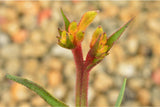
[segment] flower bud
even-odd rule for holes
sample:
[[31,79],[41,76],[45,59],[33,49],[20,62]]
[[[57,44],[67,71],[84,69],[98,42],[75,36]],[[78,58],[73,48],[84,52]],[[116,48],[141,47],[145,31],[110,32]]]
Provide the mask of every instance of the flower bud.
[[74,39],[73,35],[65,31],[61,32],[59,37],[58,38],[58,44],[61,46],[65,48],[72,49],[75,47],[75,46],[73,42]]

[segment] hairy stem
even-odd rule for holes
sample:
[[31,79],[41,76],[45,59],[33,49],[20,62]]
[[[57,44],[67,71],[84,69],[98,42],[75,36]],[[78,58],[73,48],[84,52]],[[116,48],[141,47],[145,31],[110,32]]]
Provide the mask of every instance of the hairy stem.
[[82,90],[82,84],[83,70],[83,57],[81,45],[78,45],[76,48],[72,49],[72,51],[74,58],[76,66],[76,97],[75,102],[77,107],[80,107],[81,105]]

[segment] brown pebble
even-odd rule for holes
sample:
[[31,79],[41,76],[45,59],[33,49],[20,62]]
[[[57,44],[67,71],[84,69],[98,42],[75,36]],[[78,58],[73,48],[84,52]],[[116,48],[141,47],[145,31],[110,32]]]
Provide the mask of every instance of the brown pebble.
[[28,35],[26,30],[21,30],[17,32],[12,36],[12,40],[16,43],[22,43],[26,41],[24,40],[26,40]]
[[94,103],[96,104],[93,106],[100,107],[105,107],[109,106],[108,101],[107,103],[107,98],[103,95],[101,95],[97,97]]
[[58,84],[59,86],[62,81],[62,76],[61,72],[57,71],[51,71],[49,72],[48,72],[47,76],[49,85],[53,86],[51,87],[56,87]]
[[151,98],[149,91],[146,89],[140,89],[139,91],[138,89],[138,93],[137,96],[138,94],[138,99],[143,106],[148,106],[150,102],[150,96]]
[[112,77],[110,77],[107,75],[103,73],[97,75],[93,84],[95,89],[98,91],[101,91],[106,92],[111,86],[112,88],[113,82],[111,78]]
[[27,91],[26,88],[20,84],[14,82],[11,87],[11,94],[14,101],[21,101],[26,100],[29,96],[28,91],[27,93],[28,89]]
[[46,103],[40,96],[36,96],[32,98],[31,103],[33,106],[38,106],[36,107],[41,106],[42,106]]

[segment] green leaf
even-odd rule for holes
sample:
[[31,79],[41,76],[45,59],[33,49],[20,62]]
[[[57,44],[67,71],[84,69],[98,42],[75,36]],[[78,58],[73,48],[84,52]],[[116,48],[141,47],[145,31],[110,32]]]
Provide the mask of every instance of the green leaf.
[[107,46],[108,44],[109,48],[108,50],[111,48],[116,41],[122,34],[131,22],[134,18],[131,19],[125,24],[121,27],[114,33],[109,37],[107,41]]
[[63,17],[65,25],[65,28],[67,32],[68,30],[68,29],[70,22],[64,13],[62,9],[61,8],[61,13]]
[[40,96],[49,104],[53,107],[69,107],[67,105],[57,99],[52,96],[44,89],[40,86],[38,85],[33,82],[26,79],[20,78],[21,77],[14,76],[7,74],[6,77],[7,78],[23,85],[35,92]]
[[127,78],[125,78],[123,82],[123,84],[120,91],[119,95],[116,102],[115,107],[120,107],[120,105],[122,101],[124,94],[126,84]]

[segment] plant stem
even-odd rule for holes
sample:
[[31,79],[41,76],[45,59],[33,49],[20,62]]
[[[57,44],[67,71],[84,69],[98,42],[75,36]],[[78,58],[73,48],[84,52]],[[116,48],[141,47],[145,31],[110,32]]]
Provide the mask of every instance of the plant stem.
[[76,100],[75,98],[76,107],[87,107],[88,105],[88,86],[89,76],[89,72],[90,68],[89,70],[86,69],[88,65],[90,61],[88,60],[89,62],[85,62],[84,64],[83,56],[82,52],[81,45],[78,45],[76,48],[72,49],[72,51],[74,58],[76,66]]
[[76,106],[80,107],[81,105],[81,97],[82,93],[81,95],[82,91],[81,93],[82,88],[81,85],[82,87],[82,82],[83,68],[83,57],[81,45],[78,45],[76,48],[72,49],[72,51],[74,58],[76,66],[76,99],[75,100]]

